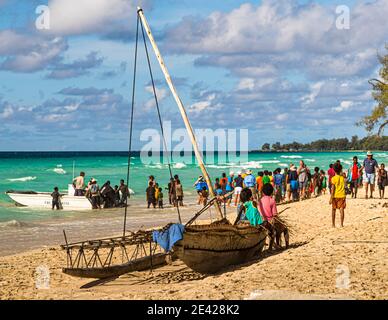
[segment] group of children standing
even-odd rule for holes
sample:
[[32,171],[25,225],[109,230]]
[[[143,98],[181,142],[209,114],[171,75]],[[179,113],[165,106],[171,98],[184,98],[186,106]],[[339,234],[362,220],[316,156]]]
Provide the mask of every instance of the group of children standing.
[[[157,207],[163,209],[163,190],[155,180],[155,176],[149,176],[148,185],[146,192],[147,208],[151,207],[155,208]],[[183,188],[180,180],[178,175],[176,175],[172,178],[171,178],[167,188],[168,192],[169,204],[176,206],[183,206]]]

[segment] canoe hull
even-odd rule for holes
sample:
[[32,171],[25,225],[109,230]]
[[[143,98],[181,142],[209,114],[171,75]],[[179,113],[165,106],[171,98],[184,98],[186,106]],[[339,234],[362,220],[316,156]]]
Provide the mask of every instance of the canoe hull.
[[264,247],[267,233],[264,229],[248,226],[244,227],[232,226],[197,226],[186,228],[183,239],[174,245],[174,250],[179,259],[194,271],[204,274],[210,274],[215,273],[229,266],[241,264],[258,256]]
[[[116,265],[107,267],[89,268],[62,268],[63,273],[76,277],[101,279],[117,277],[130,272],[138,271],[142,271],[146,270],[151,269],[151,256],[145,256],[147,257],[140,258],[121,265]],[[167,264],[167,254],[163,253],[152,255],[152,268],[160,267]]]

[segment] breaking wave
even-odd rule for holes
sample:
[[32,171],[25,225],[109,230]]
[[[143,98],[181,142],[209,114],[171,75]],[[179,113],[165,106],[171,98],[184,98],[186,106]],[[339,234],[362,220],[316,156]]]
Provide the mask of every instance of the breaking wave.
[[179,163],[175,163],[173,166],[174,169],[181,169],[186,167],[188,166],[184,163],[177,162]]
[[280,158],[293,159],[302,159],[303,157],[299,155],[283,155],[279,157],[282,157]]
[[54,168],[53,171],[58,174],[62,174],[62,175],[66,174],[66,171],[64,169],[57,167],[59,168]]
[[16,178],[8,179],[6,180],[13,182],[23,182],[35,180],[38,177],[34,176],[28,176],[26,177]]

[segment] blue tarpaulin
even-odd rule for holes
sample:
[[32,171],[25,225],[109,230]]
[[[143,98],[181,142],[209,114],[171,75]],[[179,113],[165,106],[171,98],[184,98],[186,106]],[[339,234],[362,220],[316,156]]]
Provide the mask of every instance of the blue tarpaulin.
[[153,241],[158,243],[166,252],[170,251],[175,243],[183,238],[184,226],[185,225],[179,224],[172,224],[167,230],[163,231],[153,231]]

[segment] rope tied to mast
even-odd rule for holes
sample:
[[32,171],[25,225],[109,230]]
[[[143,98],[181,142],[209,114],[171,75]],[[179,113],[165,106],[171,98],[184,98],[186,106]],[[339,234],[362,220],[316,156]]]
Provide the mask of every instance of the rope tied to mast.
[[[167,145],[164,133],[163,124],[160,111],[159,104],[156,93],[156,89],[153,75],[146,41],[145,37],[144,28],[140,19],[139,11],[138,9],[137,19],[136,34],[135,49],[134,66],[132,88],[132,93],[131,112],[129,132],[128,157],[127,173],[126,182],[128,189],[129,187],[130,169],[132,149],[133,122],[134,114],[135,97],[136,85],[137,61],[138,50],[139,30],[139,22],[141,27],[147,61],[151,80],[156,107],[160,126],[163,140],[163,144],[165,152],[163,153],[163,157],[166,156],[170,177],[170,181],[173,180],[173,175],[171,167],[170,158],[168,154]],[[123,237],[125,236],[126,230],[126,225],[128,206],[128,195],[125,200],[124,226],[123,227]],[[179,222],[182,223],[179,207],[177,200],[176,192],[173,192],[174,198],[174,203],[176,203],[176,207],[178,215]]]

